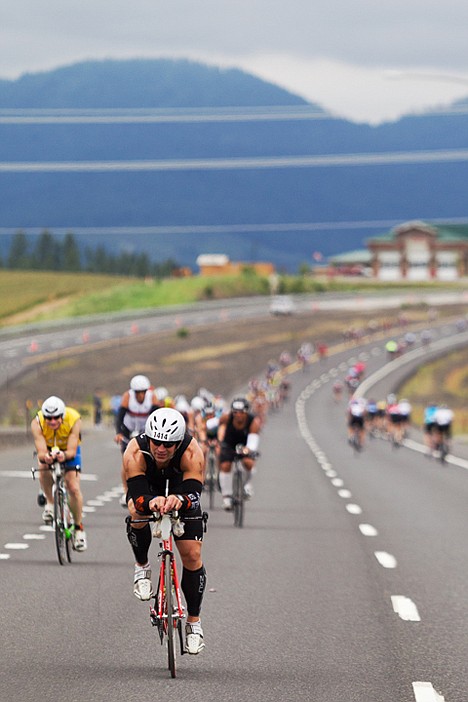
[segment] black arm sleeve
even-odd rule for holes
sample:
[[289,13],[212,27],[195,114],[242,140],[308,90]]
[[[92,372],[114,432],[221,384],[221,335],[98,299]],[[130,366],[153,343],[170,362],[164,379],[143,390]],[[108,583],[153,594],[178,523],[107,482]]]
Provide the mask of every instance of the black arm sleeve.
[[179,493],[181,498],[183,498],[183,510],[192,510],[200,508],[200,499],[203,486],[201,482],[195,479],[186,479],[179,485]]
[[148,506],[150,500],[158,495],[151,494],[150,487],[147,477],[144,475],[139,475],[127,479],[128,493],[134,504],[137,511],[142,514],[150,514],[151,512]]
[[123,420],[127,412],[127,407],[120,406],[118,411],[115,422],[116,433],[123,434],[126,438],[130,438],[130,433],[127,427],[123,424]]

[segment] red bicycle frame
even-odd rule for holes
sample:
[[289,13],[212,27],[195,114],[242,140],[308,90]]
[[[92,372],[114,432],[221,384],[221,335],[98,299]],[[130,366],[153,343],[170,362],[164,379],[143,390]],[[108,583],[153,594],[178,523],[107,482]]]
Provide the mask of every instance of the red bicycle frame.
[[173,625],[177,627],[177,617],[181,619],[184,615],[184,609],[182,602],[179,578],[177,573],[176,558],[173,549],[172,535],[171,532],[167,538],[162,539],[162,549],[159,555],[161,557],[159,577],[159,584],[157,598],[157,612],[151,607],[152,614],[157,616],[160,621],[166,620],[166,627],[169,623],[167,620],[169,613],[165,616],[165,593],[166,571],[168,564],[168,559],[171,572],[171,579],[174,585],[174,589],[178,613],[176,618],[173,617]]

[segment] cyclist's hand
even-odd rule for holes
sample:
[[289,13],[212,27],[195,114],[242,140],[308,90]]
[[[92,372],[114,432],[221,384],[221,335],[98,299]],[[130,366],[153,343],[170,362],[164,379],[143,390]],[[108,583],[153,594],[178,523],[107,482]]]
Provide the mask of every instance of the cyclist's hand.
[[153,512],[158,512],[161,514],[165,513],[164,512],[164,507],[166,500],[167,499],[163,496],[159,496],[150,500],[148,504],[149,509]]
[[51,459],[50,463],[57,461],[61,463],[65,462],[65,455],[64,451],[60,450],[57,447],[52,449],[50,453]]
[[178,510],[182,507],[183,503],[176,495],[169,495],[165,500],[164,506],[161,510],[162,515],[163,514],[171,511]]

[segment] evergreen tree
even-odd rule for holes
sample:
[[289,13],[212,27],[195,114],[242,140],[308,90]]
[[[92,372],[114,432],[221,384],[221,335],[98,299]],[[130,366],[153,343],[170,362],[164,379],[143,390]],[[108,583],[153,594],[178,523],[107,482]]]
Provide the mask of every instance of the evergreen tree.
[[76,272],[81,270],[81,259],[78,246],[74,236],[72,233],[67,233],[62,244],[63,258],[63,270]]
[[62,252],[61,247],[46,229],[39,237],[36,243],[33,261],[33,268],[39,270],[62,270]]
[[31,257],[28,251],[28,241],[24,232],[18,231],[13,237],[7,261],[7,269],[19,269],[23,270],[32,268],[32,262]]

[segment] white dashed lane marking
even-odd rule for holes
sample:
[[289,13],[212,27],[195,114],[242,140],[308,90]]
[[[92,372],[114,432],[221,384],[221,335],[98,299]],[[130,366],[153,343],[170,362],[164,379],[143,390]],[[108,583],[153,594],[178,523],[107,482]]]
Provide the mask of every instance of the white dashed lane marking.
[[405,621],[412,621],[417,622],[421,621],[417,608],[413,601],[409,598],[405,596],[391,596],[392,605],[395,613],[397,613],[400,618]]
[[394,556],[386,552],[382,551],[376,551],[374,554],[378,561],[382,567],[392,569],[397,567],[397,562]]
[[363,523],[359,525],[359,528],[362,534],[366,536],[376,536],[378,535],[378,531],[372,525]]
[[29,548],[29,544],[21,542],[19,543],[9,542],[11,543],[6,543],[4,546],[5,549],[12,550],[23,550]]
[[[7,551],[19,551],[29,549],[29,541],[40,541],[46,539],[46,533],[54,532],[54,525],[47,524],[43,524],[38,527],[39,532],[44,533],[27,533],[22,536],[23,542],[9,542],[3,545],[3,549]],[[95,512],[97,506],[103,506],[114,499],[119,497],[122,493],[122,488],[118,486],[104,493],[94,500],[89,500],[87,504],[83,507],[83,513]],[[31,471],[2,471],[0,476],[7,477],[31,477]],[[0,560],[7,560],[11,558],[11,553],[0,553]],[[97,480],[97,476],[89,474],[85,478],[92,481]]]
[[432,683],[428,682],[413,682],[413,689],[415,697],[416,702],[445,702],[445,697],[439,694],[433,687]]
[[[339,488],[338,495],[343,498],[348,498],[352,496],[350,491],[344,488],[344,482],[333,468],[311,434],[309,430],[305,415],[305,403],[325,381],[325,376],[321,375],[321,382],[317,379],[313,380],[301,394],[296,403],[296,414],[301,434],[319,464],[334,487]],[[421,621],[417,607],[411,599],[405,596],[391,596],[393,609],[403,621],[417,622]],[[431,682],[412,682],[416,702],[445,702],[445,698],[436,691]],[[389,569],[397,568],[397,560],[393,555],[383,551],[375,551],[374,555],[382,567]],[[378,531],[372,524],[361,523],[358,528],[363,536],[372,537],[378,536]],[[354,503],[346,503],[346,509],[350,514],[359,515],[363,513],[360,506]],[[380,355],[381,351],[378,347],[372,349],[370,353],[375,356]],[[343,371],[349,366],[342,362],[338,368]],[[336,377],[335,368],[329,371],[329,377]],[[352,366],[355,360],[351,358],[348,362]],[[419,446],[415,447],[411,446],[417,450],[421,450]],[[359,357],[363,358],[364,354]]]
[[347,511],[351,514],[358,515],[362,514],[362,509],[359,505],[352,503],[348,503],[346,506]]

